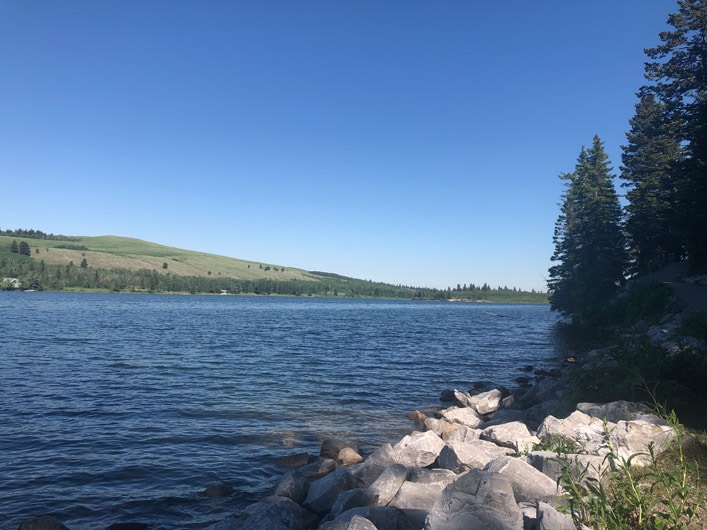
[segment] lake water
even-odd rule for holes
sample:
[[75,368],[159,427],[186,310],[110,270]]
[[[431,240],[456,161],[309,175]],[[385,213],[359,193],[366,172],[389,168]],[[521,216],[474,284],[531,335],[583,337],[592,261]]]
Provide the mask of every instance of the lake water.
[[[161,529],[201,529],[267,494],[285,470],[277,464],[280,458],[302,452],[317,454],[323,437],[338,434],[358,441],[364,453],[385,442],[395,442],[414,427],[406,416],[416,408],[438,405],[440,392],[446,388],[469,389],[474,381],[489,380],[512,387],[520,366],[550,367],[567,354],[554,339],[555,318],[548,306],[305,298],[0,292],[0,528],[14,530],[23,518],[50,513],[73,529],[101,529],[115,522],[145,522]],[[207,485],[230,485],[234,494],[214,500],[203,493]]]

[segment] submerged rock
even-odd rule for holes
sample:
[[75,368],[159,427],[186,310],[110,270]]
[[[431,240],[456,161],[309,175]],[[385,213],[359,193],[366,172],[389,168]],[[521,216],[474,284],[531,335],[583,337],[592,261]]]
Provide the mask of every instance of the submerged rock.
[[33,517],[24,521],[19,525],[18,530],[70,530],[60,521],[52,516],[45,515],[41,516]]

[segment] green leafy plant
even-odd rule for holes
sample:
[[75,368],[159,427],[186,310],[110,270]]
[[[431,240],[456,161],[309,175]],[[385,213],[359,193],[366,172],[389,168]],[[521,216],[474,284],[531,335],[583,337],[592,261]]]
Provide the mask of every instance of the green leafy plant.
[[[627,458],[623,457],[607,441],[605,448],[608,452],[603,461],[610,463],[613,471],[606,468],[597,478],[588,465],[583,466],[566,453],[558,453],[556,460],[561,468],[558,482],[568,503],[567,509],[578,528],[583,524],[596,529],[619,530],[641,529],[674,530],[687,530],[698,515],[704,500],[700,483],[699,467],[685,457],[684,446],[685,429],[672,410],[668,413],[664,407],[656,405],[657,412],[665,418],[676,434],[676,440],[669,450],[669,465],[665,458],[656,456],[652,444],[646,453],[636,453]],[[648,457],[649,463],[646,467],[635,465],[638,457]]]
[[555,452],[559,455],[578,454],[586,452],[582,446],[574,439],[560,434],[553,434],[544,437],[540,442],[533,445],[533,450],[540,451],[550,451]]

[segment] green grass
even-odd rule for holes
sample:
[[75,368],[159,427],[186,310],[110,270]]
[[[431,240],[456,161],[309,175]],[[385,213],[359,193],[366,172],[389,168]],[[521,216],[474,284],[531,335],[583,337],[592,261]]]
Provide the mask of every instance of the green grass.
[[[108,269],[118,268],[131,270],[146,269],[154,269],[162,273],[170,272],[182,276],[219,276],[245,280],[265,278],[283,280],[303,280],[318,281],[320,278],[304,270],[176,248],[132,238],[113,236],[79,237],[80,241],[61,241],[0,236],[0,246],[5,247],[10,245],[13,240],[24,240],[30,245],[31,258],[36,261],[44,261],[46,265],[68,265],[71,261],[77,266],[85,258],[91,268]],[[77,250],[70,247],[84,247],[89,250]],[[162,267],[166,262],[167,268]]]
[[[347,277],[332,273],[309,271],[276,264],[270,264],[175,248],[132,238],[113,236],[74,236],[51,239],[0,235],[0,257],[7,256],[8,264],[0,273],[10,277],[19,276],[24,285],[36,285],[35,289],[105,287],[107,276],[116,275],[114,271],[142,273],[155,271],[161,278],[176,277],[187,279],[190,286],[199,285],[197,292],[215,292],[234,289],[232,280],[240,282],[234,293],[291,294],[311,296],[331,296],[444,300],[450,298],[467,301],[487,301],[503,303],[548,303],[547,294],[524,292],[505,288],[474,292],[465,292],[400,286]],[[108,281],[117,290],[138,288],[144,281],[123,274],[124,280]],[[70,264],[83,270],[83,274],[72,274],[72,283],[58,280],[57,267],[69,268]],[[12,241],[28,243],[30,250],[30,258],[9,253]],[[94,271],[103,278],[102,283],[86,280],[85,275]],[[53,278],[42,276],[45,270],[51,271]],[[177,289],[186,289],[182,281]],[[156,288],[163,292],[165,287],[160,285]],[[288,288],[279,288],[288,283]]]

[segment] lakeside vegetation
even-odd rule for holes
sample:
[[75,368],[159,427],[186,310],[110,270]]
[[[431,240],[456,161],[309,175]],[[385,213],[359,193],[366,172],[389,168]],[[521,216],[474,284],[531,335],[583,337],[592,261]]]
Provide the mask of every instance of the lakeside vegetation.
[[[687,529],[705,528],[707,487],[700,477],[707,473],[707,423],[702,405],[707,397],[704,382],[707,375],[707,316],[701,304],[678,304],[670,286],[650,281],[653,273],[672,263],[681,262],[692,277],[707,275],[707,64],[707,2],[700,0],[677,0],[677,11],[668,16],[669,30],[659,33],[660,44],[646,50],[645,77],[648,83],[638,89],[635,111],[623,150],[619,177],[626,192],[621,204],[603,142],[595,135],[591,147],[581,148],[574,171],[560,175],[565,184],[553,237],[555,249],[548,283],[551,308],[571,319],[574,332],[581,328],[603,335],[605,348],[597,361],[575,370],[568,380],[575,402],[644,401],[657,407],[675,430],[678,439],[666,456],[655,458],[651,450],[651,464],[645,470],[631,464],[633,459],[614,458],[618,471],[599,480],[586,479],[586,469],[566,468],[560,481],[567,492],[574,524],[607,529]],[[645,332],[658,324],[662,340],[651,340]],[[679,328],[669,332],[663,324],[671,320],[680,322]],[[706,288],[694,282],[690,288],[699,293]],[[677,417],[693,428],[686,434]]]
[[327,273],[239,259],[180,249],[131,238],[112,236],[89,237],[59,236],[32,229],[0,230],[0,278],[18,279],[19,286],[9,281],[3,283],[4,289],[65,290],[81,290],[121,292],[264,295],[391,298],[425,300],[486,301],[509,303],[547,303],[547,293],[527,292],[515,288],[468,284],[442,289],[387,284]]
[[646,49],[645,77],[648,83],[637,90],[638,100],[623,150],[619,176],[626,191],[624,207],[620,203],[609,160],[599,136],[595,136],[590,148],[581,148],[574,171],[560,175],[565,185],[553,239],[555,250],[548,283],[551,307],[579,322],[606,323],[606,309],[628,278],[646,276],[673,262],[685,262],[691,275],[707,274],[707,64],[705,40],[707,33],[707,3],[695,0],[678,0],[678,11],[667,18],[672,29],[659,33],[660,45]]
[[[626,190],[625,203],[621,205],[603,142],[596,135],[590,148],[582,147],[573,172],[560,175],[565,187],[553,238],[555,249],[548,285],[551,307],[575,323],[600,333],[608,333],[607,343],[614,346],[606,363],[573,384],[575,389],[584,393],[576,398],[588,400],[647,399],[646,390],[674,408],[706,397],[703,382],[707,374],[707,355],[704,348],[707,318],[700,308],[678,306],[670,285],[652,282],[652,274],[677,261],[693,276],[707,275],[707,105],[707,82],[704,37],[707,33],[707,2],[690,0],[678,0],[678,11],[668,16],[669,31],[660,32],[660,45],[646,50],[645,76],[649,83],[639,88],[634,116],[630,121],[619,177]],[[676,312],[687,309],[682,333],[675,338],[680,350],[669,352],[642,339],[638,330],[663,322]],[[697,295],[706,288],[696,283],[690,286]],[[684,336],[695,340],[682,345]]]

